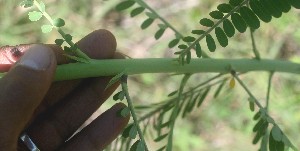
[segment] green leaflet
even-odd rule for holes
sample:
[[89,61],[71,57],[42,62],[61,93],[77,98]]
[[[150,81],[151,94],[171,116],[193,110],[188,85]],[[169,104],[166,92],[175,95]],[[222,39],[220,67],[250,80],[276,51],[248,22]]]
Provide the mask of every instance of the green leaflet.
[[131,17],[134,17],[142,13],[145,9],[144,7],[138,7],[134,9],[133,9],[130,14]]
[[217,38],[217,39],[222,47],[226,47],[228,44],[228,40],[226,35],[223,30],[219,27],[216,27],[215,30],[215,34]]
[[124,1],[120,3],[116,6],[116,10],[119,11],[121,11],[127,9],[135,4],[135,1],[133,0],[127,0],[125,1]]
[[195,48],[196,54],[198,58],[201,58],[202,54],[201,46],[198,42],[195,46]]
[[237,6],[243,2],[243,0],[229,0],[229,4],[233,6]]
[[278,9],[282,11],[283,12],[287,13],[289,10],[290,12],[291,6],[287,0],[273,0],[274,5],[278,7]]
[[232,22],[235,27],[240,33],[244,33],[246,31],[247,27],[247,26],[244,20],[239,14],[235,13],[234,12],[231,16],[231,18]]
[[223,22],[223,27],[224,31],[228,37],[230,37],[234,36],[235,32],[235,29],[232,23],[227,19],[226,18]]
[[247,24],[248,24],[250,28],[254,29],[258,29],[260,26],[260,22],[258,18],[248,7],[244,6],[243,5],[240,9],[240,13],[243,18]]
[[48,33],[52,31],[53,27],[52,25],[43,25],[42,24],[41,29],[43,33]]
[[40,18],[44,15],[40,12],[36,11],[32,11],[28,13],[29,19],[31,21],[38,21],[40,19],[42,19]]
[[196,40],[194,37],[190,36],[187,36],[183,38],[183,41],[186,42],[192,42]]
[[210,34],[209,33],[206,37],[206,40],[207,46],[209,50],[209,51],[214,52],[216,48],[216,45],[214,40]]
[[55,42],[55,44],[61,46],[65,40],[63,39],[56,39]]
[[210,90],[210,87],[206,88],[206,89],[201,96],[197,104],[197,107],[200,107],[202,104],[204,100],[208,94]]
[[300,1],[298,0],[288,0],[288,1],[294,8],[299,9],[300,9]]
[[210,16],[215,19],[222,19],[224,15],[222,12],[215,10],[217,11],[213,11],[209,13]]
[[141,29],[143,29],[143,30],[147,28],[153,23],[154,19],[150,18],[146,19],[141,25]]
[[142,141],[138,140],[131,146],[130,151],[144,151],[145,149],[145,147]]
[[274,17],[278,18],[281,17],[282,13],[277,7],[278,6],[274,6],[273,0],[260,0],[260,2],[265,10]]
[[257,0],[250,0],[249,4],[252,10],[262,21],[266,22],[270,22],[272,18],[271,14],[267,12],[266,11],[259,1]]
[[208,27],[212,27],[214,24],[215,23],[211,20],[207,18],[202,18],[204,19],[201,19],[199,23],[204,26]]
[[219,5],[218,4],[217,8],[220,12],[227,13],[228,13],[234,8],[229,4],[223,3]]
[[65,21],[63,19],[59,18],[53,20],[53,25],[57,27],[63,27],[65,25]]
[[169,42],[168,47],[171,48],[175,47],[180,41],[180,39],[173,39],[173,40]]
[[165,138],[167,135],[168,137],[168,133],[166,134],[164,134],[160,136],[153,140],[156,142],[158,142]]
[[159,38],[162,38],[160,37],[164,34],[165,30],[165,29],[160,28],[155,34],[154,36],[157,41]]
[[279,127],[277,126],[273,126],[273,128],[271,130],[272,135],[274,139],[274,140],[279,141],[283,140],[282,139],[283,134],[282,133]]
[[201,35],[205,33],[205,31],[203,30],[192,30],[191,34],[192,32],[192,34]]
[[272,151],[284,151],[284,148],[285,144],[281,141],[277,141],[275,140],[273,135],[271,134],[273,133],[270,133],[269,138],[269,150]]

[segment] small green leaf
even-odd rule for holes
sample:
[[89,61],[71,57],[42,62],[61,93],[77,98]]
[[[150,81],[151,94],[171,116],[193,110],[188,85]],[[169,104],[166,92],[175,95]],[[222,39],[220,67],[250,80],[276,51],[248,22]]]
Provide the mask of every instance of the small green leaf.
[[257,144],[258,142],[262,136],[262,134],[260,133],[256,133],[256,134],[252,141],[252,144]]
[[164,151],[166,147],[167,146],[164,146],[162,147],[155,151]]
[[202,54],[202,51],[200,43],[197,43],[195,46],[195,48],[196,54],[198,58],[201,58]]
[[65,25],[65,21],[63,19],[59,18],[53,20],[53,25],[57,27],[63,27]]
[[127,138],[129,137],[129,132],[133,125],[134,124],[131,124],[127,126],[122,133],[122,137]]
[[274,139],[274,140],[278,141],[278,142],[282,140],[282,137],[283,135],[279,127],[277,126],[273,126],[273,128],[271,130],[272,135]]
[[64,38],[68,43],[68,41],[72,41],[72,36],[70,34],[66,34],[65,36],[64,34]]
[[284,151],[284,143],[281,141],[276,141],[273,136],[272,133],[270,133],[269,138],[269,150],[272,151]]
[[300,1],[298,0],[288,0],[288,1],[294,8],[299,9],[300,9]]
[[168,133],[163,135],[162,135],[158,137],[155,139],[153,140],[156,142],[158,142],[165,138],[167,135],[168,137]]
[[189,47],[185,44],[182,44],[177,47],[180,49],[187,49]]
[[240,5],[243,1],[244,0],[229,0],[229,4],[233,5],[231,6],[236,6]]
[[157,17],[157,15],[151,12],[147,12],[145,13],[149,18],[156,19]]
[[291,7],[291,5],[285,0],[273,0],[275,6],[277,6],[280,11],[281,9],[281,11],[286,13],[290,11]]
[[89,61],[87,59],[78,57],[76,56],[69,55],[67,54],[62,54],[65,56],[75,61],[83,63],[89,63]]
[[210,34],[209,33],[206,37],[206,40],[207,46],[210,52],[214,52],[216,48],[216,45],[214,40]]
[[139,140],[138,140],[131,146],[130,151],[144,151],[145,149],[144,144]]
[[228,44],[228,40],[226,35],[223,30],[219,27],[216,27],[215,30],[215,32],[217,39],[222,47],[226,47]]
[[135,1],[133,0],[127,0],[125,1],[124,1],[120,3],[116,6],[116,10],[119,11],[121,11],[129,8],[135,4]]
[[187,36],[183,38],[183,41],[186,42],[192,42],[196,40],[194,37],[190,36]]
[[180,39],[173,39],[173,40],[169,42],[168,47],[171,48],[175,47],[178,43],[179,43]]
[[219,86],[215,92],[214,94],[214,98],[218,97],[218,96],[220,93],[222,89],[225,84],[226,81],[224,80]]
[[129,136],[131,139],[135,139],[137,134],[137,126],[134,124],[133,123],[129,131]]
[[154,21],[154,19],[150,18],[146,19],[141,25],[141,29],[145,29],[149,27]]
[[244,33],[246,31],[247,27],[246,23],[245,22],[242,17],[238,14],[237,13],[233,13],[231,16],[231,18],[232,22],[235,27],[240,33]]
[[133,9],[130,14],[132,18],[133,17],[134,17],[142,13],[145,9],[144,7],[138,7],[134,9]]
[[189,64],[191,60],[191,52],[190,51],[186,51],[186,58],[187,64]]
[[168,94],[168,97],[175,96],[173,95],[177,94],[178,90],[176,90]]
[[33,0],[26,0],[22,1],[19,5],[25,8],[32,7],[34,3],[33,4]]
[[215,23],[211,20],[207,18],[202,18],[204,19],[201,19],[199,23],[204,26],[208,27],[212,27],[214,24]]
[[61,46],[65,40],[63,39],[56,39],[55,41],[56,45],[57,45]]
[[162,38],[160,37],[164,34],[165,30],[166,29],[159,29],[155,34],[155,36],[154,36],[157,41],[159,38]]
[[274,5],[273,0],[260,0],[260,2],[264,9],[272,15],[273,17],[278,18],[282,16],[282,12],[278,9],[278,7]]
[[206,88],[206,89],[201,96],[197,104],[197,107],[200,107],[202,104],[204,100],[208,94],[209,90],[210,92],[210,87]]
[[254,115],[253,120],[258,120],[259,119],[261,115],[259,111]]
[[52,25],[43,25],[42,24],[41,29],[43,33],[48,33],[52,31],[53,27]]
[[40,12],[34,11],[32,11],[28,13],[29,17],[30,20],[33,21],[38,21],[40,19],[42,19],[40,18],[44,15]]
[[205,31],[203,30],[192,30],[191,34],[192,32],[192,34],[201,35],[205,33]]
[[270,14],[267,12],[266,11],[259,1],[260,0],[250,0],[249,4],[252,10],[262,21],[266,22],[266,23],[271,21],[272,17],[271,14]]
[[105,89],[105,90],[120,80],[123,75],[125,75],[125,72],[124,71],[120,73],[115,76],[110,80]]
[[255,103],[254,98],[250,97],[251,98],[248,98],[249,103],[249,107],[252,112],[255,110],[255,105],[254,101]]
[[210,16],[215,19],[222,19],[224,15],[222,12],[215,10],[217,11],[213,11],[209,13]]
[[39,4],[40,4],[41,11],[44,12],[45,12],[45,5],[41,0]]
[[217,8],[218,10],[224,13],[228,13],[234,8],[229,4],[223,3],[217,6]]
[[235,32],[235,29],[232,23],[227,19],[226,18],[223,22],[223,27],[224,31],[228,37],[230,37],[234,36]]
[[240,13],[243,18],[245,21],[249,26],[250,27],[253,29],[258,29],[260,26],[260,22],[258,18],[248,7],[244,6],[243,5],[240,9]]
[[121,91],[117,93],[113,96],[113,100],[118,101],[116,100],[121,100],[122,101],[123,100],[125,96],[125,92],[123,91]]
[[121,109],[120,113],[121,117],[127,117],[130,113],[130,109],[128,107],[124,107],[126,108]]
[[255,132],[259,131],[265,121],[262,119],[261,118],[253,128],[253,132]]

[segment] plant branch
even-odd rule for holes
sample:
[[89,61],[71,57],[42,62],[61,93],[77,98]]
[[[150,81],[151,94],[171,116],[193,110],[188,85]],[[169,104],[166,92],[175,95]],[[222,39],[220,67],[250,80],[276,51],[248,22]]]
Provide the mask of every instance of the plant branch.
[[253,29],[250,28],[250,33],[252,44],[252,48],[255,55],[255,58],[259,60],[261,59],[260,56],[260,55],[257,49],[254,36],[254,32]]
[[183,66],[173,59],[161,58],[149,58],[147,59],[122,59],[100,60],[91,60],[90,63],[73,63],[61,65],[57,68],[55,77],[55,81],[58,81],[75,79],[91,77],[108,76],[116,75],[121,72],[125,70],[128,75],[136,74],[149,73],[195,73],[202,72],[229,73],[231,69],[233,69],[238,72],[261,71],[269,71],[284,72],[291,73],[300,74],[300,64],[287,61],[273,60],[263,59],[259,60],[253,59],[192,59],[190,64],[187,64]]

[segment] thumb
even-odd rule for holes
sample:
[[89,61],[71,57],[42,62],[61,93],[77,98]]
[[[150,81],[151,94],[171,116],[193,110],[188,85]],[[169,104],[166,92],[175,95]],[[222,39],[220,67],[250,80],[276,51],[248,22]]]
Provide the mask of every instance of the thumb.
[[[14,142],[18,137],[25,126],[30,119],[35,109],[40,103],[47,92],[51,84],[55,70],[56,66],[56,60],[53,51],[49,48],[45,46],[41,45],[33,45],[22,57],[9,71],[0,81],[0,130],[2,131],[0,135],[0,148],[3,143],[5,144]],[[9,141],[7,142],[1,142],[2,141]]]

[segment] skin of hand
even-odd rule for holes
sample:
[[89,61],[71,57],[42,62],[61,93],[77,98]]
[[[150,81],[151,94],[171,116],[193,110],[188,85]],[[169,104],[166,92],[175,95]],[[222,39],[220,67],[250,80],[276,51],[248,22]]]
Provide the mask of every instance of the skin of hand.
[[[114,91],[118,87],[119,83],[115,84],[106,90],[104,89],[112,77],[102,77],[53,82],[54,73],[57,65],[69,63],[72,62],[63,55],[63,50],[58,46],[54,45],[35,44],[21,45],[14,47],[6,46],[0,48],[0,72],[9,71],[0,81],[0,150],[11,151],[29,150],[19,139],[21,133],[26,132],[39,149],[43,151],[57,150],[66,151],[70,150],[83,151],[97,151],[102,150],[115,139],[127,124],[130,116],[123,118],[117,115],[120,110],[126,106],[122,103],[118,103],[103,113],[82,130],[74,135],[77,130],[102,104]],[[97,59],[101,59],[124,58],[115,52],[116,48],[116,41],[114,36],[107,30],[96,30],[85,37],[77,43],[79,48],[87,54],[90,58]]]

